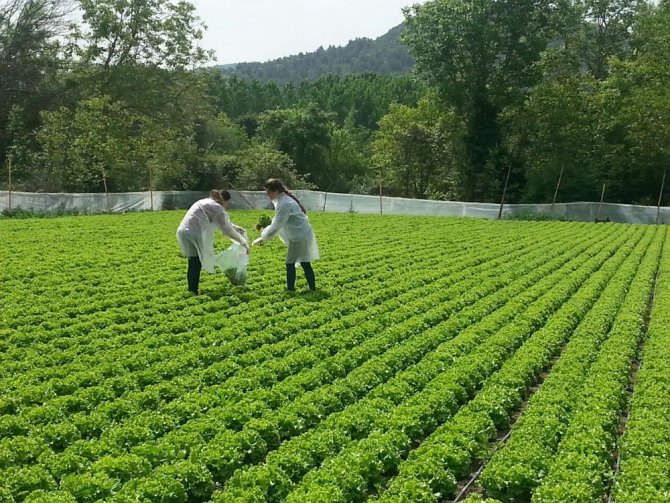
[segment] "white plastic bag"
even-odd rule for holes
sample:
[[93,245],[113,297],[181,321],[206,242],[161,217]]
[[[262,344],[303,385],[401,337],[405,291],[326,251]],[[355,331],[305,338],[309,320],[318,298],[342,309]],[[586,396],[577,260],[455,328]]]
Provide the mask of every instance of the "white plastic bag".
[[247,278],[247,268],[249,261],[249,256],[245,247],[235,242],[226,250],[216,255],[215,260],[215,265],[221,269],[233,285],[240,286],[245,285]]

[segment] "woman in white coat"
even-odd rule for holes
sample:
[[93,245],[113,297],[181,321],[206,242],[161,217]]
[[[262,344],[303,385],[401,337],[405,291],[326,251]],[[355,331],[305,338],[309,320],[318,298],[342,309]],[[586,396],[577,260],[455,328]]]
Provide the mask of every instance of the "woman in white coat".
[[280,180],[270,179],[264,185],[267,194],[275,206],[275,215],[270,226],[266,227],[262,232],[261,237],[254,241],[253,245],[262,245],[277,236],[289,247],[286,262],[287,290],[295,291],[296,269],[296,264],[300,264],[304,271],[310,290],[316,290],[315,275],[311,263],[320,258],[318,246],[315,235],[307,217],[305,208]]
[[211,190],[209,198],[201,199],[192,205],[182,220],[177,231],[177,239],[184,256],[188,258],[188,265],[187,278],[189,290],[197,295],[202,267],[209,273],[215,273],[214,233],[217,228],[226,236],[244,246],[249,251],[244,229],[233,224],[226,211],[230,203],[231,196],[226,190]]

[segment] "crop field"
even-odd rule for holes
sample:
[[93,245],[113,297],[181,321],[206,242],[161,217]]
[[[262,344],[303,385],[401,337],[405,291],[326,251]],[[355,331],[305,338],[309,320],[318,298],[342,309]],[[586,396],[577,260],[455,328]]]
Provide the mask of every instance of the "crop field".
[[[550,222],[486,221],[437,218],[314,214],[312,218],[323,259],[315,264],[318,293],[284,293],[284,246],[278,241],[252,251],[247,287],[232,287],[224,275],[203,276],[199,298],[186,292],[186,260],[180,256],[174,234],[183,212],[0,221],[0,503],[263,502],[321,503],[338,502],[600,502],[643,503],[670,502],[670,234],[666,227]],[[237,212],[232,220],[252,230],[261,212]],[[307,288],[298,270],[298,289]]]

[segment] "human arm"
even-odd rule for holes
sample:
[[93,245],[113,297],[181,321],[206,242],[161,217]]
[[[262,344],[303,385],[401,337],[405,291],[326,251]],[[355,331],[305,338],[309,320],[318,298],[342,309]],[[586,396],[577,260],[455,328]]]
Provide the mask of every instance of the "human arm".
[[262,244],[271,240],[279,234],[279,232],[289,219],[291,206],[287,204],[279,204],[276,208],[276,212],[271,224],[262,231],[261,237],[254,241],[254,244]]
[[233,224],[224,208],[219,204],[214,202],[208,209],[210,213],[211,222],[214,222],[223,234],[232,240],[237,242],[242,245],[248,250],[248,244],[246,239],[244,236],[244,229]]

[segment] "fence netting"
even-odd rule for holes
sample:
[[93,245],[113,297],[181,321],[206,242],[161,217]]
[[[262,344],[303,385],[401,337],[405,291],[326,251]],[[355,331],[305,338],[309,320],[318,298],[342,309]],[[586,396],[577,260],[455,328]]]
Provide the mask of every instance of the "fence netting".
[[[33,211],[50,212],[64,211],[69,212],[94,213],[186,209],[195,201],[208,195],[204,192],[182,191],[164,191],[160,192],[98,193],[39,193],[11,192],[11,208],[20,208]],[[307,191],[296,191],[295,194],[309,211],[370,214],[465,217],[497,219],[499,211],[499,204],[425,200]],[[503,217],[513,215],[545,214],[573,221],[593,222],[597,219],[615,222],[639,224],[653,224],[657,223],[670,225],[670,207],[664,207],[657,211],[657,207],[593,202],[575,202],[571,203],[543,204],[508,204],[503,207]],[[246,191],[230,191],[232,196],[232,208],[237,209],[263,209],[272,210],[272,206],[264,192]],[[10,192],[0,190],[0,212],[10,208]]]

